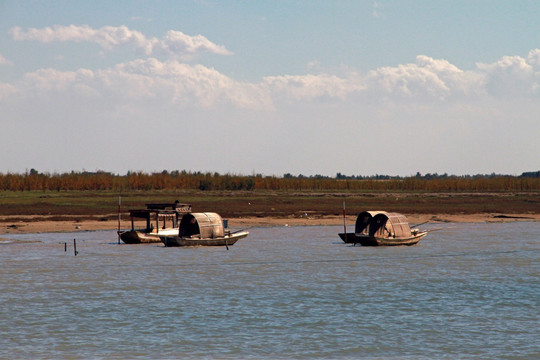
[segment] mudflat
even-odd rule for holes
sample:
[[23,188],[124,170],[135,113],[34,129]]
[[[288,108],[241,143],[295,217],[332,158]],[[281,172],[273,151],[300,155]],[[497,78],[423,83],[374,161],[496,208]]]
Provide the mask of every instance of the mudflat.
[[[128,210],[142,208],[149,202],[174,202],[191,203],[193,212],[216,212],[229,221],[229,226],[239,228],[258,226],[343,225],[343,202],[345,202],[346,221],[349,226],[353,225],[358,213],[365,210],[381,210],[404,213],[411,224],[426,222],[436,223],[449,222],[485,222],[540,221],[540,193],[535,192],[501,193],[416,193],[405,192],[383,193],[332,192],[241,191],[217,192],[200,191],[134,192],[120,195],[120,229],[131,227]],[[13,233],[65,232],[99,230],[114,230],[118,228],[119,193],[90,191],[86,192],[5,192],[0,194],[3,205],[0,209],[0,234]]]

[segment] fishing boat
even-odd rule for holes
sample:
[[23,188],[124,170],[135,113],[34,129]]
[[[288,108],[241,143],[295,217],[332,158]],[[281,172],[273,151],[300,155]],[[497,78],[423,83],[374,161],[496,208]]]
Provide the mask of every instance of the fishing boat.
[[248,236],[249,232],[243,230],[232,232],[224,225],[224,222],[219,214],[210,212],[205,213],[190,213],[183,215],[180,224],[175,235],[160,235],[160,238],[166,247],[181,246],[225,246],[227,247],[233,245],[239,240]]
[[[182,215],[191,211],[191,204],[181,204],[178,200],[173,203],[154,203],[146,204],[146,209],[140,209],[130,210],[131,225],[131,229],[126,231],[118,231],[119,235],[122,241],[127,244],[153,243],[157,243],[161,242],[160,235],[174,235],[178,234],[178,223]],[[145,227],[140,228],[136,228],[135,219],[143,219],[145,222]]]
[[359,244],[363,246],[385,246],[414,245],[427,235],[427,231],[423,231],[410,227],[407,219],[404,215],[397,213],[390,213],[383,211],[364,211],[357,216],[354,233],[339,233],[340,238],[346,243]]

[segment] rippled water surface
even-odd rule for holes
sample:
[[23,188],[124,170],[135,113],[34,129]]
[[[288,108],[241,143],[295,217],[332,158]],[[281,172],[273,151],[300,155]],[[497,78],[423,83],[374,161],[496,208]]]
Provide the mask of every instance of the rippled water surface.
[[[118,246],[115,231],[51,234],[3,235],[0,244],[0,358],[237,358],[241,359],[312,358],[335,359],[540,359],[540,222],[496,224],[450,224],[426,237],[415,247],[353,247],[342,243],[337,236],[340,227],[293,227],[251,228],[249,237],[229,248],[166,248],[158,244]],[[73,253],[73,238],[77,240],[78,256]]]

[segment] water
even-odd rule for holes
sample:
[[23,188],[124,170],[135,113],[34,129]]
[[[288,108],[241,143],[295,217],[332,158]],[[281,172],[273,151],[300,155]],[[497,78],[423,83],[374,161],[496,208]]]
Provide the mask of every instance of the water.
[[[248,238],[241,240],[228,251],[224,248],[165,248],[158,244],[118,246],[115,231],[50,234],[4,235],[0,245],[0,358],[88,358],[283,359],[540,359],[540,245],[540,222],[497,224],[448,224],[441,230],[430,234],[416,246],[376,248],[348,246],[337,238],[340,226],[252,228]],[[73,238],[77,240],[78,256],[73,253]]]

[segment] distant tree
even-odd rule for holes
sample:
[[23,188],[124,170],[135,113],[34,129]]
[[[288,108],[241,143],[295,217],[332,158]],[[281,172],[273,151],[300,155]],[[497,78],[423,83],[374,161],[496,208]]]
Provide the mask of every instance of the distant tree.
[[540,178],[540,171],[535,171],[537,172],[525,172],[520,175],[520,177],[525,178]]

